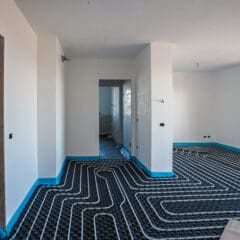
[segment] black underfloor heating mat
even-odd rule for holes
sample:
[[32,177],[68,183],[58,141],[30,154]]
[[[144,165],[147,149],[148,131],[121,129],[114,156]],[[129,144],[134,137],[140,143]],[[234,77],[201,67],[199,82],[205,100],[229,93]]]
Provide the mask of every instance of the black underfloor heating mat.
[[69,161],[67,165],[60,184],[56,186],[39,186],[34,193],[10,235],[9,239],[27,239],[38,240],[67,239],[71,240],[80,239],[84,240],[91,239],[134,239],[138,240],[145,239],[219,239],[229,219],[240,219],[240,154],[215,147],[197,148],[174,148],[174,178],[150,178],[131,160]]

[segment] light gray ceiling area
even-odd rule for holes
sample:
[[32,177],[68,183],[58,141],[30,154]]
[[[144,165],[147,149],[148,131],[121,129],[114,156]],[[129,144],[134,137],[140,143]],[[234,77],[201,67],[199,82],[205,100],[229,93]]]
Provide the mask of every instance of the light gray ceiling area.
[[[163,42],[169,42],[173,44],[173,66],[175,71],[210,70],[240,63],[240,0],[15,0],[17,4],[24,14],[36,32],[45,32],[57,35],[64,49],[66,54],[72,57],[134,57],[147,43],[156,41]],[[196,66],[199,61],[199,68]]]

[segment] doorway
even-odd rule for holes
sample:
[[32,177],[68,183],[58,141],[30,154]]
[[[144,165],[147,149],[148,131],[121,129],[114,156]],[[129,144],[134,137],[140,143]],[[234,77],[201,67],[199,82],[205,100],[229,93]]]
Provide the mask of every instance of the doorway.
[[0,228],[5,229],[5,189],[4,160],[4,39],[0,34]]
[[100,159],[121,159],[130,157],[131,141],[131,80],[99,80],[99,132],[100,154]]

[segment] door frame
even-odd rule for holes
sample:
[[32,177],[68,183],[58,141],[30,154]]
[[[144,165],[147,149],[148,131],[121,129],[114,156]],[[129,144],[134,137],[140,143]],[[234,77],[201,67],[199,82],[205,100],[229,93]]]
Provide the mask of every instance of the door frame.
[[5,217],[6,213],[5,196],[5,167],[4,160],[5,162],[4,155],[4,55],[5,47],[4,43],[4,38],[0,33],[0,99],[1,97],[0,104],[0,154],[0,228],[4,229],[5,231],[6,227],[6,221]]
[[[135,126],[136,128],[135,121],[135,110],[134,91],[134,81],[131,79],[107,79],[103,78],[105,79],[98,79],[98,94],[99,94],[99,87],[105,87],[103,86],[110,87],[119,87],[120,92],[123,91],[123,86],[124,82],[129,81],[131,84],[131,140],[130,138],[131,145],[130,150],[129,148],[131,154],[135,154]],[[122,140],[124,140],[123,137],[123,109],[119,109],[122,113],[121,121],[122,127]],[[99,96],[98,97],[98,102],[97,104],[99,108],[99,97]],[[120,107],[121,108],[123,108],[123,103],[122,103]],[[100,132],[100,130],[98,133],[98,137]],[[99,109],[98,108],[98,113],[99,111]],[[98,145],[100,143],[99,141]],[[99,123],[99,118],[98,121]]]

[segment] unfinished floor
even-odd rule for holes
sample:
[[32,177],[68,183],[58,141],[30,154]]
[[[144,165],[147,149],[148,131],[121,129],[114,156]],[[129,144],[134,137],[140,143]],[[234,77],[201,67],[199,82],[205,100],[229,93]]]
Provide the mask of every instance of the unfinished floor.
[[229,219],[240,219],[240,193],[239,189],[240,171],[240,153],[230,151],[215,147],[179,147],[174,149],[174,178],[150,178],[131,160],[69,161],[59,186],[42,186],[38,187],[13,230],[9,239],[138,239],[219,239]]
[[121,145],[116,144],[112,138],[108,138],[107,136],[101,136],[100,139],[100,158],[103,159],[122,159],[124,158],[122,154],[121,153]]

